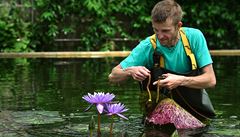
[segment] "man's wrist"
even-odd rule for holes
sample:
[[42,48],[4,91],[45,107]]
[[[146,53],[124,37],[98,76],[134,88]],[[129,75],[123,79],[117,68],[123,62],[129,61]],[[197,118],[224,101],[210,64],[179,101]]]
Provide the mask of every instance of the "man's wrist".
[[184,76],[182,76],[182,78],[180,86],[185,86],[188,80],[188,77]]
[[187,86],[188,84],[192,79],[191,77],[183,76],[183,79],[180,86]]
[[122,69],[123,71],[126,75],[127,76],[131,76],[131,73],[128,71],[130,70]]

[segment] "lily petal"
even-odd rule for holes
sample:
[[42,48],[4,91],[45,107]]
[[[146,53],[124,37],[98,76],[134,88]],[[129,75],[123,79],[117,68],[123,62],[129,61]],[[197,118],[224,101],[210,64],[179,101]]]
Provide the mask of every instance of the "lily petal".
[[91,107],[92,109],[93,104],[91,104],[83,111],[85,112],[89,110]]
[[104,106],[101,104],[97,104],[96,106],[99,113],[102,114],[103,112]]
[[121,114],[117,113],[117,115],[124,119],[128,120],[128,118]]

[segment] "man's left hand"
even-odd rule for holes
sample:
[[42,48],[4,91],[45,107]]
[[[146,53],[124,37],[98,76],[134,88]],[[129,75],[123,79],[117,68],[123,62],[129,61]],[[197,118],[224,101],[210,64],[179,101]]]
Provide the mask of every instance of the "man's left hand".
[[[181,86],[185,78],[185,76],[177,75],[169,73],[161,75],[166,78],[162,80],[160,80],[160,83],[159,83],[161,87],[165,87],[169,90],[171,90],[179,86]],[[156,81],[152,84],[155,85],[156,85],[158,81]]]

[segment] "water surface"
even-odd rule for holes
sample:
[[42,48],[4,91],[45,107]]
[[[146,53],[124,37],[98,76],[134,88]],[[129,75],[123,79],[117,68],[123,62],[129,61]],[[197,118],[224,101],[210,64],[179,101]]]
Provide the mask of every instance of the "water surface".
[[[108,58],[104,59],[1,59],[0,70],[0,136],[24,136],[28,137],[37,136],[88,136],[88,126],[91,116],[95,116],[95,121],[97,117],[94,106],[88,113],[83,111],[89,104],[81,98],[88,93],[99,92],[110,92],[115,94],[117,100],[125,104],[129,110],[123,114],[130,119],[127,121],[117,117],[114,118],[114,136],[127,136],[139,137],[145,135],[150,132],[152,137],[159,135],[157,130],[147,130],[142,123],[142,112],[139,103],[139,84],[131,79],[123,84],[114,85],[109,83],[107,78],[110,71],[122,58]],[[203,136],[240,136],[240,99],[239,101],[240,94],[239,90],[240,86],[240,57],[214,57],[214,67],[217,78],[217,86],[213,89],[207,89],[218,116],[212,122],[207,131],[204,131]],[[103,136],[109,136],[109,131],[110,119],[103,114],[101,122]],[[191,134],[191,131],[179,131],[183,134]],[[93,135],[96,136],[96,130]]]

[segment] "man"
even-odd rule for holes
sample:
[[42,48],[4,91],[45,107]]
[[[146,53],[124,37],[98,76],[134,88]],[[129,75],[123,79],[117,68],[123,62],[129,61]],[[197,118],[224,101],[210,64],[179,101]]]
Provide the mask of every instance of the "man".
[[[180,38],[179,30],[182,26],[182,11],[180,6],[176,2],[169,0],[165,0],[160,2],[153,8],[151,18],[152,16],[152,24],[153,30],[157,36],[157,46],[156,50],[161,53],[164,57],[165,61],[165,68],[173,71],[181,73],[185,73],[191,71],[191,65],[190,67],[183,45],[182,41]],[[184,86],[192,88],[205,88],[214,87],[216,83],[215,75],[212,64],[213,63],[207,47],[206,41],[201,31],[191,28],[184,28],[186,34],[190,44],[192,52],[195,55],[198,67],[204,72],[201,75],[188,77],[180,75],[169,74],[165,74],[165,79],[160,81],[161,86],[171,90],[179,86]],[[142,41],[132,50],[131,54],[118,65],[112,69],[112,71],[109,77],[110,82],[117,83],[125,80],[129,77],[131,77],[135,80],[142,81],[147,78],[150,74],[150,70],[153,66],[153,61],[152,57],[154,50],[149,37]]]
[[[197,29],[186,27],[182,27],[182,9],[175,1],[171,0],[164,0],[157,3],[154,7],[151,14],[153,31],[156,35],[156,48],[154,48],[151,37],[147,37],[146,39],[141,41],[132,51],[130,55],[121,62],[120,64],[113,68],[111,73],[109,76],[109,81],[115,83],[121,82],[125,80],[130,77],[137,81],[141,82],[148,78],[151,74],[151,71],[154,65],[153,55],[155,51],[164,58],[164,68],[171,71],[177,73],[167,73],[162,75],[165,79],[151,83],[154,85],[158,84],[162,87],[166,88],[170,91],[175,89],[179,87],[185,87],[195,89],[202,89],[207,88],[214,87],[216,83],[216,80],[212,64],[213,62],[210,55],[205,38],[201,31]],[[200,75],[193,76],[179,75],[180,74],[185,74],[192,71],[191,62],[186,54],[182,36],[180,34],[180,30],[181,26],[185,34],[189,43],[191,52],[194,54],[197,66],[201,71]],[[189,102],[188,105],[193,102]]]

